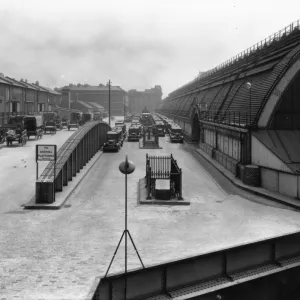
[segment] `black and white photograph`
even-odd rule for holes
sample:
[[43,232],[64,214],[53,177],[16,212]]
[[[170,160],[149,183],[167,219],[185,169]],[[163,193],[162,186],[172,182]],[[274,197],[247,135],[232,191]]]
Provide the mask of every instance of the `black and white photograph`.
[[84,0],[0,0],[0,300],[279,300],[300,299],[300,0]]

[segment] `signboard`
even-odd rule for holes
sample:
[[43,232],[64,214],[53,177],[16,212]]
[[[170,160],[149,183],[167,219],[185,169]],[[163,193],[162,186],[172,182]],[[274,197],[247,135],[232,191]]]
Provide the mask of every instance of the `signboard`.
[[57,145],[36,145],[36,161],[56,161],[57,147]]
[[156,179],[155,184],[155,189],[158,190],[170,190],[170,180],[168,179]]

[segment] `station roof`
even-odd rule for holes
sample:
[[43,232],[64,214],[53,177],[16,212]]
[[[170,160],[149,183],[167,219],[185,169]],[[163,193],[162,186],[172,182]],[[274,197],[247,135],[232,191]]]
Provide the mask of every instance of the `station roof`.
[[[300,55],[300,28],[298,22],[287,27],[253,46],[212,70],[204,73],[194,80],[169,94],[160,105],[160,111],[180,117],[190,118],[193,107],[198,107],[199,111],[203,113],[202,119],[211,116],[214,121],[230,124],[234,116],[243,126],[256,123],[270,94],[273,90],[275,85],[282,77],[288,69],[288,68]],[[251,121],[249,111],[249,103],[251,103]]]

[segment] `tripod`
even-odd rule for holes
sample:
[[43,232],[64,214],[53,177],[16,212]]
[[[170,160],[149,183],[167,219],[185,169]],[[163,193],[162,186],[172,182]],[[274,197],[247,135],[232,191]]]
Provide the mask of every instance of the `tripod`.
[[127,228],[127,174],[129,174],[133,172],[135,168],[134,164],[130,162],[128,162],[127,155],[126,156],[126,160],[119,165],[119,168],[122,173],[125,174],[125,230],[124,230],[120,239],[109,266],[104,278],[106,278],[114,259],[121,243],[124,236],[125,236],[125,300],[126,300],[127,292],[127,235],[129,236],[133,246],[143,267],[144,268],[145,268],[140,256],[136,247],[129,231]]

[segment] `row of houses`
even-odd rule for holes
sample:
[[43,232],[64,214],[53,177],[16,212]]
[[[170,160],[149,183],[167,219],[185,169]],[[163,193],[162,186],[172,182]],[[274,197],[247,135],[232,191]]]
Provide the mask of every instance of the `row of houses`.
[[0,73],[0,113],[5,114],[30,114],[36,112],[53,111],[53,109],[56,105],[60,105],[62,96],[61,94],[47,87],[41,86],[37,80],[35,83],[30,83],[22,79],[19,81],[13,78],[11,78]]

